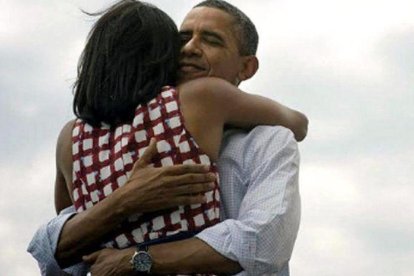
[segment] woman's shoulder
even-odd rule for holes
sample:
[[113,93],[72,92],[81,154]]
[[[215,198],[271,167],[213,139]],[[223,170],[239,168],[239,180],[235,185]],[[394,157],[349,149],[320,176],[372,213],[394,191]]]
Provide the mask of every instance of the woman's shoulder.
[[72,131],[75,125],[77,119],[72,119],[65,124],[61,130],[58,139],[58,147],[61,146],[71,143]]
[[69,174],[71,170],[70,170],[72,163],[72,131],[76,122],[76,118],[66,123],[63,127],[60,133],[57,141],[56,152],[56,160],[58,169],[65,175]]
[[186,82],[181,84],[177,87],[178,89],[187,88],[192,88],[198,90],[203,89],[207,90],[215,88],[219,88],[226,87],[233,84],[231,84],[226,80],[216,77],[203,77],[199,78],[187,81]]
[[179,85],[176,89],[180,92],[180,97],[186,96],[185,97],[193,98],[199,101],[209,100],[210,101],[219,100],[228,96],[226,92],[230,91],[237,88],[227,81],[216,77],[204,77],[192,80],[191,80]]

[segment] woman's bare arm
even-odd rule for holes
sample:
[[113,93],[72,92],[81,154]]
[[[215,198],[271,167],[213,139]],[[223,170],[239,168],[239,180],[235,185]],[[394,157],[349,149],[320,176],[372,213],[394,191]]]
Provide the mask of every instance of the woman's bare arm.
[[[243,92],[237,87],[221,79],[215,78],[202,78],[183,84],[184,91],[189,91],[185,94],[190,94],[193,103],[199,102],[198,108],[205,108],[206,112],[210,116],[215,116],[214,120],[217,122],[221,120],[226,124],[237,127],[249,129],[258,125],[278,125],[283,126],[291,130],[294,134],[296,140],[301,141],[306,137],[308,124],[308,120],[306,116],[298,111],[292,109],[268,98]],[[215,114],[211,114],[212,110]],[[221,115],[221,118],[216,117]]]
[[69,191],[71,186],[72,178],[71,172],[72,170],[72,151],[71,134],[74,124],[74,119],[65,125],[62,130],[59,136],[56,148],[56,168],[55,191],[55,207],[57,214],[64,209],[72,205],[73,204],[71,195]]

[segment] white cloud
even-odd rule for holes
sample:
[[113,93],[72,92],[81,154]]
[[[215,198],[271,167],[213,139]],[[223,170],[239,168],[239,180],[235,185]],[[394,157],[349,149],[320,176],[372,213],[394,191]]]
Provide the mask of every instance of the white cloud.
[[3,246],[0,249],[0,265],[4,274],[9,275],[38,275],[38,269],[36,263],[25,251],[36,229],[47,220],[54,216],[53,198],[54,170],[53,145],[43,150],[28,158],[27,162],[21,161],[20,165],[12,164],[8,165],[3,165],[0,169],[0,174],[2,177],[2,184],[0,188],[0,238],[3,242]]
[[[368,275],[372,273],[376,275],[408,275],[413,267],[406,257],[414,255],[414,243],[411,238],[414,231],[413,219],[414,209],[411,203],[412,187],[404,182],[399,182],[398,174],[394,170],[393,157],[385,156],[381,159],[360,160],[356,159],[313,165],[305,163],[301,173],[301,181],[303,217],[299,236],[293,259],[293,270],[299,275]],[[395,271],[395,259],[401,257],[398,267]],[[400,167],[402,175],[408,165]],[[400,160],[402,164],[410,158],[406,157]],[[318,264],[323,267],[316,266],[311,264]]]

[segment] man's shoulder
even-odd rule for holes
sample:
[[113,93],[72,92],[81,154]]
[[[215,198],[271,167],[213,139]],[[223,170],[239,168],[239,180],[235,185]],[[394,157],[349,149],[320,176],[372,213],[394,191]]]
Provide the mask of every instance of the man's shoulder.
[[267,138],[272,139],[277,138],[282,139],[286,139],[295,140],[293,132],[289,129],[285,127],[281,126],[257,126],[248,133],[249,136],[264,136]]
[[281,142],[282,141],[291,141],[296,143],[293,132],[289,129],[282,126],[258,126],[249,131],[239,130],[231,130],[227,132],[225,138],[227,143],[248,143],[254,145],[260,145],[267,142],[277,141]]
[[249,131],[237,130],[231,130],[226,132],[221,151],[221,157],[233,156],[234,158],[239,157],[244,159],[259,158],[282,151],[294,152],[297,151],[297,143],[291,130],[281,126],[258,126]]

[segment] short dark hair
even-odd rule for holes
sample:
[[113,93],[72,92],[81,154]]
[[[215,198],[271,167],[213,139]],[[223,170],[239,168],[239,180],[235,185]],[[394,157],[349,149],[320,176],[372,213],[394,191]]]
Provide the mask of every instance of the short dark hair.
[[153,5],[135,0],[124,0],[118,2],[104,11],[97,13],[86,13],[92,16],[102,15],[90,31],[86,45],[78,64],[78,76],[73,88],[74,92],[73,110],[77,117],[94,126],[99,126],[103,121],[113,127],[120,124],[132,121],[137,105],[146,103],[155,97],[164,85],[175,85],[175,81],[180,47],[179,36],[177,27],[173,20],[165,13]]
[[223,11],[229,14],[234,18],[239,34],[239,50],[241,55],[256,55],[258,44],[259,37],[255,26],[246,14],[236,7],[225,1],[219,0],[207,0],[199,3],[193,8],[200,7],[209,7],[218,9]]

